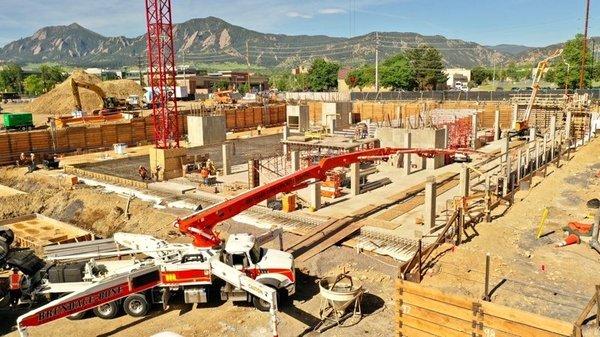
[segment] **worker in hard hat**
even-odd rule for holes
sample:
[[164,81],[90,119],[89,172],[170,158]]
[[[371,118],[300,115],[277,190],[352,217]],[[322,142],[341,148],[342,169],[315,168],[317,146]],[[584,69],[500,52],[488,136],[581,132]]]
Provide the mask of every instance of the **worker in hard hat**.
[[150,179],[148,174],[148,170],[143,166],[141,164],[138,168],[138,173],[140,177],[143,181],[148,180]]
[[14,268],[12,273],[9,278],[10,284],[10,306],[14,308],[18,306],[19,299],[20,299],[22,294],[21,291],[21,281],[22,279],[18,269]]

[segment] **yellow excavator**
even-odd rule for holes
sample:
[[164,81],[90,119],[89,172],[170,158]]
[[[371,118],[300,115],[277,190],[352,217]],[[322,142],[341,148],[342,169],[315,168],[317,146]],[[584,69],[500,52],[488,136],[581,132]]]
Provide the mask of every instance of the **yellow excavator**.
[[540,82],[551,60],[558,57],[563,53],[563,49],[557,50],[551,55],[545,59],[539,62],[537,67],[536,72],[533,78],[532,89],[531,95],[524,115],[520,120],[516,120],[510,133],[511,137],[513,135],[524,136],[526,132],[529,128],[528,123],[535,101],[540,89]]
[[82,106],[79,88],[82,88],[90,90],[100,97],[103,103],[103,108],[99,110],[94,110],[92,115],[109,115],[119,113],[127,109],[127,104],[125,100],[121,100],[115,97],[109,97],[99,86],[89,83],[78,82],[71,78],[71,86],[72,92],[75,102],[75,107],[76,111],[82,111]]

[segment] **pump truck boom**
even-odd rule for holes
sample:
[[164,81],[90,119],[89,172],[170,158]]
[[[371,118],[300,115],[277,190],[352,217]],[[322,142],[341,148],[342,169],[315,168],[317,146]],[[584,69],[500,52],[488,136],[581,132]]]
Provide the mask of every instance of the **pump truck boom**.
[[295,268],[292,255],[281,250],[262,248],[263,244],[281,235],[281,228],[256,237],[249,234],[231,234],[225,243],[218,236],[213,229],[220,223],[269,198],[281,193],[288,193],[308,186],[310,182],[324,180],[331,169],[366,160],[380,160],[396,154],[416,154],[423,157],[447,155],[467,154],[472,151],[425,149],[377,148],[327,158],[314,165],[242,194],[232,199],[177,220],[174,224],[183,233],[193,238],[193,244],[174,244],[146,235],[119,233],[114,235],[115,242],[129,250],[113,253],[112,256],[142,254],[148,257],[142,261],[133,260],[128,264],[121,264],[118,270],[109,270],[110,260],[102,269],[94,259],[106,258],[108,254],[103,254],[65,257],[74,260],[86,260],[84,282],[74,283],[69,291],[69,285],[53,284],[46,280],[42,281],[32,293],[44,294],[53,293],[70,293],[18,318],[18,330],[25,336],[27,328],[47,323],[54,320],[92,310],[101,318],[112,318],[121,307],[129,314],[137,317],[145,315],[149,303],[153,302],[166,304],[174,292],[182,293],[186,303],[204,303],[208,301],[209,288],[219,287],[222,299],[251,301],[261,311],[270,311],[273,336],[277,336],[277,315],[278,295],[293,295],[295,291]]
[[562,53],[564,49],[558,49],[554,53],[543,60],[539,62],[532,80],[532,90],[530,98],[523,117],[515,122],[512,133],[517,135],[522,136],[528,128],[528,122],[536,100],[538,94],[540,89],[540,82],[547,69],[549,64],[552,59],[559,57]]

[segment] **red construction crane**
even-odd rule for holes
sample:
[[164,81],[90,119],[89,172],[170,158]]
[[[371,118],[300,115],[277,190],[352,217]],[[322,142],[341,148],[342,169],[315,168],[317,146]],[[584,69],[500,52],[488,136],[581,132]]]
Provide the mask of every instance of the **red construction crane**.
[[288,175],[270,183],[251,190],[231,199],[204,210],[193,213],[186,217],[177,220],[173,223],[182,233],[191,236],[194,240],[193,244],[197,247],[212,248],[220,245],[222,241],[214,231],[217,224],[231,218],[249,208],[280,193],[287,193],[307,187],[313,181],[320,181],[325,180],[327,172],[334,168],[345,166],[365,160],[381,159],[396,154],[416,154],[422,157],[431,157],[461,153],[466,154],[473,151],[466,150],[420,149],[388,148],[375,148],[336,156],[323,159],[317,164]]
[[147,42],[148,72],[148,80],[149,86],[152,91],[151,96],[152,100],[155,142],[157,148],[165,149],[179,146],[180,133],[178,119],[178,111],[176,97],[176,72],[171,7],[171,0],[146,0]]

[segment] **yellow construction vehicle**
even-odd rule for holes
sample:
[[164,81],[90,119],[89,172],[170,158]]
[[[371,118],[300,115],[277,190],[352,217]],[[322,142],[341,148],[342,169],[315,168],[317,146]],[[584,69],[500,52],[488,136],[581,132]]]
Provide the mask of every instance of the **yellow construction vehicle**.
[[529,129],[528,122],[530,116],[537,96],[539,92],[540,88],[540,82],[551,60],[558,57],[563,53],[563,49],[557,50],[551,55],[545,59],[539,62],[537,67],[536,72],[533,78],[532,89],[531,95],[523,118],[516,120],[510,133],[512,135],[517,135],[522,136]]
[[82,111],[82,106],[79,88],[82,88],[90,90],[100,97],[103,103],[103,109],[93,111],[93,115],[108,115],[115,114],[121,112],[127,108],[127,104],[125,100],[120,100],[115,97],[108,97],[106,94],[99,86],[89,83],[78,82],[71,78],[71,86],[72,92],[75,102],[75,107],[76,111]]

